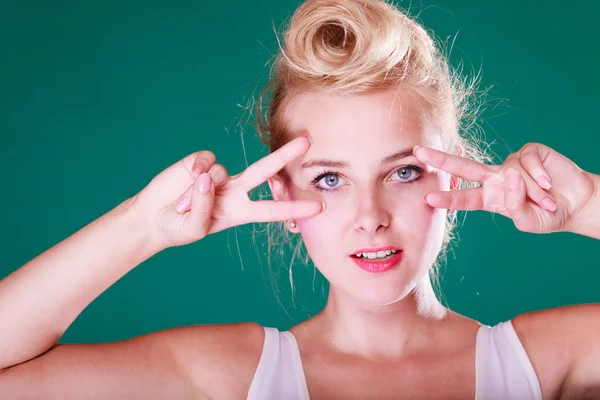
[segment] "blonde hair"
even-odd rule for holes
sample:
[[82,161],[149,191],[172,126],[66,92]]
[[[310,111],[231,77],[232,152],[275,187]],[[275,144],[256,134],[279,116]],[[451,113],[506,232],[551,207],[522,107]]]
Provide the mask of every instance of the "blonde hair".
[[[262,142],[273,152],[287,142],[285,114],[295,98],[306,93],[340,95],[389,88],[398,88],[414,94],[439,116],[450,122],[444,138],[447,150],[456,152],[465,157],[482,162],[490,160],[471,129],[475,126],[472,103],[468,101],[476,91],[476,78],[468,84],[458,71],[451,71],[449,63],[432,38],[421,25],[396,6],[380,0],[307,0],[297,8],[283,34],[283,45],[278,37],[280,51],[275,58],[269,82],[260,93],[256,106],[256,128]],[[267,253],[269,267],[272,271],[271,255],[277,254],[283,258],[285,244],[290,245],[292,257],[289,274],[293,294],[292,267],[297,256],[308,264],[309,257],[298,235],[289,235],[283,223],[267,225],[268,242]],[[439,289],[438,272],[439,262],[444,259],[448,245],[455,237],[453,233],[456,223],[456,211],[449,211],[442,246],[430,275]],[[462,181],[461,189],[472,186],[470,182]],[[267,94],[271,94],[270,101],[264,101]],[[279,172],[285,180],[285,170]]]

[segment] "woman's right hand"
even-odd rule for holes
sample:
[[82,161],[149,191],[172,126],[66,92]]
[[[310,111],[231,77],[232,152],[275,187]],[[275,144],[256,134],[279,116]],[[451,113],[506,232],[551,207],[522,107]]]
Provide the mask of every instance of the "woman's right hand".
[[251,201],[248,196],[249,191],[266,181],[290,162],[306,152],[311,144],[307,137],[299,137],[289,142],[276,151],[259,160],[237,175],[229,177],[225,168],[216,162],[214,154],[206,150],[191,154],[169,167],[158,175],[140,192],[132,200],[132,213],[151,231],[152,239],[160,249],[187,244],[201,239],[207,235],[238,225],[254,222],[267,222],[310,217],[321,212],[323,205],[317,201]]

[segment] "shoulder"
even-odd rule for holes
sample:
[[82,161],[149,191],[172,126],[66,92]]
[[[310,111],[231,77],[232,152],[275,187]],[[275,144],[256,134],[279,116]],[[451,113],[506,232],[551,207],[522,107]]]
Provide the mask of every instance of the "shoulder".
[[579,361],[586,359],[593,360],[600,360],[600,342],[598,338],[600,334],[600,304],[595,304],[568,306],[521,314],[512,320],[512,324],[534,367],[544,394],[544,398],[555,398],[569,383],[566,378],[573,375],[574,369],[578,368]]
[[[264,339],[263,328],[259,325],[251,323],[225,325],[204,325],[174,328],[155,332],[115,342],[91,344],[61,344],[30,360],[0,372],[0,398],[5,393],[15,394],[10,398],[46,398],[77,399],[94,397],[100,390],[110,398],[226,398],[245,398],[247,394],[262,352]],[[34,376],[36,385],[29,385]]]
[[191,326],[172,329],[157,333],[167,344],[182,374],[196,387],[211,398],[224,398],[239,397],[247,392],[249,388],[261,356],[264,342],[264,328],[259,324],[248,322],[232,324]]

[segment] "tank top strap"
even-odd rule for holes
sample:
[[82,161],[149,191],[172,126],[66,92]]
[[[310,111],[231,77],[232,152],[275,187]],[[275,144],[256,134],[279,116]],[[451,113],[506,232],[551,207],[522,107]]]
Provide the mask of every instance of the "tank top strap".
[[518,400],[523,399],[542,400],[541,388],[533,366],[524,348],[515,331],[511,320],[497,324],[493,327],[482,325],[479,329],[476,340],[476,400]]
[[297,342],[291,331],[281,332],[276,328],[264,327],[265,337],[262,353],[246,399],[253,400],[281,399],[298,400],[309,400],[307,385]]

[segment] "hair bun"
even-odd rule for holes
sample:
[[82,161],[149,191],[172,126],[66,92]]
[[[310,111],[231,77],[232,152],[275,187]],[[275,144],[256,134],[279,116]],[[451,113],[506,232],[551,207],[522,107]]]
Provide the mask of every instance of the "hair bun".
[[388,72],[398,71],[403,62],[408,67],[411,49],[420,61],[431,62],[430,53],[434,47],[426,33],[419,26],[396,9],[383,1],[371,0],[308,0],[299,7],[292,17],[285,35],[285,42],[282,48],[279,69],[291,80],[315,81],[325,79],[339,90],[345,87],[353,87],[359,90],[364,90],[385,79]]

